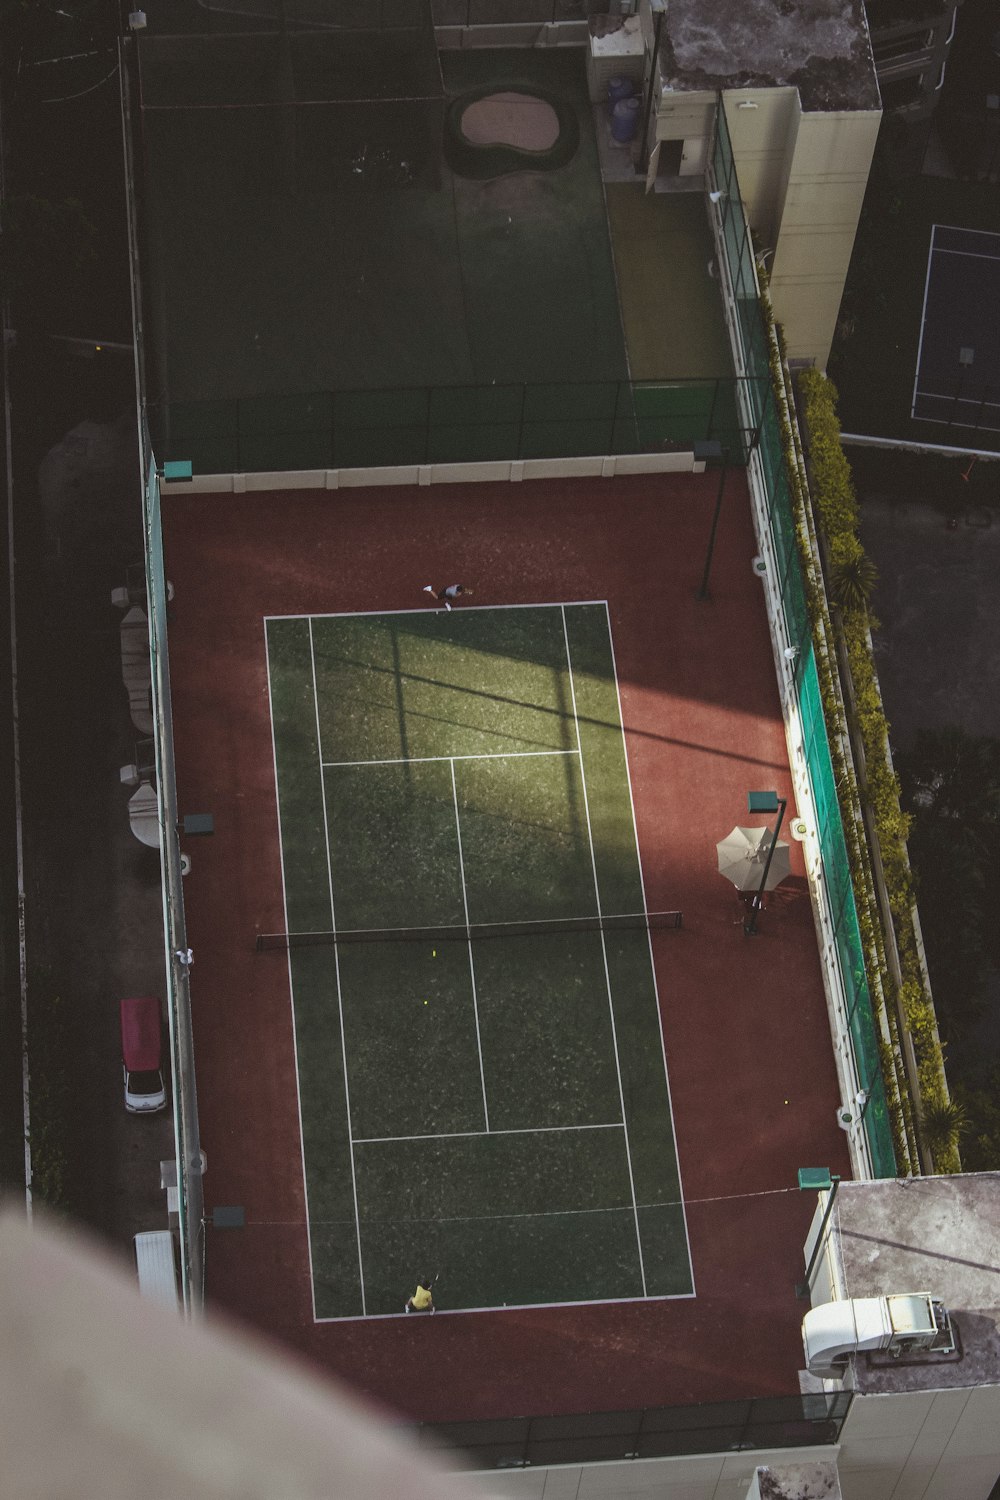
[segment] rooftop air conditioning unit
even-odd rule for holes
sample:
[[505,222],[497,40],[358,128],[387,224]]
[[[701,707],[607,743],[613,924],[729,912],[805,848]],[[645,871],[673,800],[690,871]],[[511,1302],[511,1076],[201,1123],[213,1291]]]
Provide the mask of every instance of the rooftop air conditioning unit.
[[834,1301],[812,1308],[803,1319],[802,1332],[807,1371],[821,1378],[839,1379],[843,1377],[848,1358],[856,1353],[882,1351],[894,1359],[923,1353],[946,1354],[954,1352],[955,1345],[949,1313],[940,1301],[928,1293]]

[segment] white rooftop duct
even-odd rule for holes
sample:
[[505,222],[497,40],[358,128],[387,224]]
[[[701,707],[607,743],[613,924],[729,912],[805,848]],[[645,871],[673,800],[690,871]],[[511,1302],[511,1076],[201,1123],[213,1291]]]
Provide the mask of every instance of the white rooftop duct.
[[812,1308],[803,1319],[802,1332],[807,1370],[818,1377],[836,1379],[843,1378],[848,1357],[861,1352],[885,1351],[894,1357],[924,1353],[951,1353],[955,1348],[949,1314],[940,1301],[922,1293],[834,1301]]

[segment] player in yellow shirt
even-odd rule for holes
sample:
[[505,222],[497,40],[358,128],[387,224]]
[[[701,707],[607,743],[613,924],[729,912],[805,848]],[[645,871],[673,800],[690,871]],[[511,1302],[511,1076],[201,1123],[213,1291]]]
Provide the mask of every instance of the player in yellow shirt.
[[435,1309],[433,1304],[432,1289],[432,1281],[426,1277],[420,1277],[414,1293],[405,1305],[405,1312],[427,1312],[434,1313]]

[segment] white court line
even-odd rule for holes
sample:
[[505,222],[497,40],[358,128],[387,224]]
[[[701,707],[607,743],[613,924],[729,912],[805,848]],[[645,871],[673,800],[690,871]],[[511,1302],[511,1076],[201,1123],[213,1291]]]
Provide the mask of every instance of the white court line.
[[1000,235],[995,231],[988,231],[953,225],[936,225],[932,227],[952,231],[956,230],[963,234],[978,234],[996,240],[1000,247]]
[[1000,407],[1000,391],[997,395],[996,401],[984,401],[981,396],[955,396],[954,389],[949,392],[943,392],[943,390],[922,390],[921,395],[924,401],[952,401],[959,407]]
[[467,942],[471,985],[477,1041],[477,1046],[483,1098],[486,1132],[489,1132],[489,1116],[485,1080],[479,1019],[474,960],[469,920],[466,885],[464,875],[464,861],[454,765],[453,759],[450,765],[458,849],[460,874],[466,930],[470,933]]
[[[430,612],[428,606],[407,609],[333,612],[313,614],[292,614],[264,617],[265,621],[274,620],[358,618],[368,618],[383,615],[423,615]],[[560,603],[545,602],[516,604],[508,603],[473,605],[463,604],[451,612],[457,614],[489,610],[511,610],[530,609],[535,610],[556,609],[608,603],[603,599],[567,601]]]
[[332,762],[321,762],[324,768],[370,765],[383,765],[427,763],[462,760],[524,758],[554,756],[577,755],[577,750],[550,750],[530,752],[502,752],[447,756],[420,756],[365,760],[351,760]]
[[973,259],[981,259],[993,262],[1000,260],[1000,253],[991,255],[984,254],[980,252],[950,249],[943,247],[939,247],[933,252],[939,256],[948,255],[960,256],[964,258]]
[[467,1138],[478,1138],[488,1136],[503,1136],[517,1134],[531,1134],[554,1133],[587,1130],[607,1130],[624,1128],[623,1121],[607,1123],[586,1124],[556,1127],[528,1127],[481,1131],[445,1132],[422,1135],[385,1137],[377,1138],[356,1138],[355,1144],[403,1143],[411,1141],[422,1141]]
[[[630,1183],[643,1294],[648,1295],[631,1157],[630,1143],[621,1074],[614,1009],[604,929],[600,934],[616,1069]],[[595,893],[598,915],[601,915],[601,902],[586,782],[586,776],[579,734],[579,726],[572,661],[567,629],[565,607],[562,607],[562,620],[569,680],[578,748],[580,752],[580,772],[587,826]]]
[[[580,1307],[637,1304],[642,1303],[693,1300],[695,1293],[686,1293],[636,1297],[611,1297],[586,1300],[576,1299],[563,1302],[543,1302],[523,1304],[507,1304],[502,1307],[495,1304],[464,1308],[450,1309],[436,1306],[437,1316],[459,1317],[486,1312],[540,1311]],[[350,1314],[336,1317],[323,1317],[313,1320],[318,1324],[343,1323],[362,1321],[361,1314]],[[405,1317],[403,1313],[374,1313],[368,1316],[368,1321]]]
[[924,294],[921,313],[920,332],[915,368],[914,383],[911,401],[911,419],[914,415],[917,401],[923,342],[926,323],[927,302],[929,293],[931,272],[934,253],[934,241],[938,226],[934,224],[932,228],[925,278]]
[[[986,433],[1000,432],[1000,426],[995,426],[985,421],[979,421],[975,423],[974,430]],[[942,425],[943,418],[925,416],[912,412],[911,420],[933,423],[938,426]],[[935,396],[929,397],[924,393],[920,393],[923,399],[944,399],[953,400],[953,397],[945,398]],[[965,457],[969,450],[959,448],[956,452]],[[991,452],[986,455],[990,460],[995,459],[995,454]],[[955,425],[967,427],[971,424],[966,424],[956,421]],[[998,403],[987,403],[988,407]],[[971,404],[966,401],[958,404]]]
[[[521,605],[501,605],[463,606],[463,608],[492,609],[502,608],[557,609],[561,610],[564,638],[566,647],[577,742],[577,749],[568,751],[512,752],[513,756],[522,755],[571,754],[579,755],[581,759],[581,774],[591,850],[591,858],[595,881],[595,890],[598,900],[598,909],[600,913],[600,901],[590,819],[585,777],[583,769],[579,729],[579,721],[576,704],[574,683],[572,673],[572,664],[569,658],[569,647],[565,611],[566,607],[574,607],[603,604],[607,613],[607,600],[586,600],[584,601],[571,601],[565,604]],[[641,1242],[638,1238],[637,1204],[631,1162],[627,1125],[624,1120],[611,1125],[590,1125],[566,1127],[542,1127],[543,1130],[621,1129],[625,1131],[626,1144],[632,1193],[632,1211],[635,1219],[643,1287],[643,1297],[616,1297],[580,1300],[570,1302],[536,1303],[524,1304],[524,1308],[533,1307],[565,1307],[594,1305],[594,1302],[625,1303],[652,1300],[684,1300],[693,1296],[694,1292],[662,1296],[650,1297],[647,1290],[643,1263]],[[386,1142],[395,1139],[399,1141],[440,1138],[431,1136],[425,1137],[370,1138],[360,1139],[356,1142],[350,1135],[351,1127],[347,1072],[346,1045],[344,1033],[343,1011],[338,959],[337,967],[338,1003],[340,1014],[342,1053],[344,1067],[345,1089],[348,1116],[347,1121],[351,1150],[352,1183],[358,1241],[359,1267],[361,1275],[362,1309],[360,1317],[367,1317],[361,1246],[360,1217],[358,1204],[354,1156],[354,1144]],[[318,692],[316,683],[312,625],[313,620],[321,620],[325,618],[349,618],[360,612],[344,612],[327,616],[319,615],[292,615],[264,616],[265,626],[269,621],[298,620],[304,619],[309,622],[313,677],[314,702],[317,721],[317,741],[319,741],[319,719]],[[327,843],[327,860],[330,883],[331,915],[333,916],[332,874],[325,794],[323,800],[324,829]],[[359,1314],[331,1318],[316,1316],[315,1299],[315,1291],[313,1287],[313,1309],[314,1319],[316,1323],[358,1321]],[[612,1009],[611,1020],[614,1039],[616,1067],[618,1074],[620,1100],[624,1117],[624,1103],[614,1018]],[[298,1069],[297,1048],[296,1044],[296,1079],[299,1098],[300,1140],[302,1147],[304,1182],[305,1172],[304,1140],[301,1123],[301,1090]],[[495,756],[441,757],[439,759],[448,759],[452,762],[453,792],[456,798],[456,816],[457,814],[457,793],[454,782],[454,759],[508,758],[506,753],[501,753]],[[388,611],[380,610],[361,612],[367,616],[376,616],[384,614],[397,614],[402,615],[426,613],[426,609]],[[601,937],[607,987],[610,1005],[611,1000],[610,979],[608,968],[604,935],[602,931]],[[281,831],[279,818],[279,848],[281,853],[283,897],[285,894],[285,881],[283,851],[281,847]],[[277,775],[276,752],[274,746],[274,718],[272,709],[271,721],[272,749],[275,756],[275,782],[277,790]],[[460,1315],[470,1312],[493,1310],[485,1307],[480,1309],[457,1309],[453,1315]],[[310,1249],[310,1280],[312,1285],[312,1267],[311,1234],[307,1223],[307,1233]],[[537,1128],[533,1130],[527,1128],[522,1131],[486,1132],[507,1134],[522,1133],[537,1133]],[[372,762],[336,762],[329,765],[348,764],[372,764]],[[602,1212],[618,1212],[627,1211],[627,1204],[624,1209],[610,1210],[595,1210]],[[615,914],[639,917],[649,914],[648,913]],[[291,992],[291,956],[289,951],[289,983]],[[455,1133],[455,1135],[476,1135],[482,1132]],[[594,1212],[590,1210],[574,1210],[566,1212],[579,1213]],[[464,869],[462,870],[463,898],[465,898]],[[541,924],[547,922],[551,919],[542,918],[534,920]],[[268,689],[270,697],[270,670],[268,666]],[[372,1314],[377,1317],[388,1316],[397,1316],[394,1314]],[[480,1043],[480,1064],[482,1072],[481,1041]],[[629,778],[629,789],[631,798],[631,783]],[[486,1102],[484,1082],[484,1107]],[[478,1011],[477,1013],[477,1037],[478,1035]],[[551,1209],[548,1214],[539,1216],[551,1216]],[[683,1197],[680,1201],[683,1210]],[[610,638],[610,619],[608,625]],[[294,997],[292,1004],[294,1016]],[[468,918],[468,910],[466,905],[466,915]],[[528,1214],[522,1217],[533,1217]],[[527,924],[511,924],[519,926]],[[287,914],[287,900],[285,906]],[[580,921],[591,920],[586,918]]]
[[[920,369],[928,300],[934,259],[935,255],[951,255],[993,261],[1000,259],[1000,255],[986,255],[973,251],[949,249],[935,246],[935,240],[938,229],[950,229],[955,227],[934,224],[932,228],[928,257],[917,354],[916,360],[913,392],[911,400],[911,419],[931,421],[936,419],[916,417],[915,407],[919,396],[929,400],[954,400],[953,394],[939,396],[937,393],[919,388]],[[989,231],[963,231],[985,234],[1000,244],[1000,235]],[[978,405],[975,398],[971,396],[964,399],[966,404]],[[984,427],[989,432],[997,429]],[[988,407],[997,403],[986,402]]]
[[[345,1095],[345,1113],[350,1155],[361,1295],[363,1317],[366,1311],[366,1299],[353,1138],[352,1133],[351,1110],[341,980],[339,962],[339,948],[334,944],[334,954]],[[332,931],[336,932],[335,902],[332,881],[332,866],[328,818],[322,763],[322,747],[312,625],[310,620],[309,631],[318,754],[320,758],[320,793],[327,864]]]
[[[660,1034],[665,1086],[667,1095],[680,1205],[683,1219],[692,1292],[695,1284],[691,1245],[682,1181],[676,1129],[665,1049],[665,1043],[650,929],[647,921],[646,931],[658,1029]],[[623,759],[625,764],[637,863],[644,908],[648,917],[649,913],[644,880],[625,730],[620,688],[620,679],[617,670],[610,614],[606,606],[607,626],[621,730]]]
[[[312,1217],[309,1209],[309,1187],[306,1167],[302,1105],[302,1093],[299,1066],[297,1032],[295,1021],[295,995],[292,972],[291,948],[289,948],[287,964],[293,1050],[304,1198],[306,1206],[306,1225],[310,1291],[313,1311],[313,1321],[317,1320],[311,1232]],[[287,924],[288,912],[281,820],[281,797],[278,773],[268,634],[265,620],[264,631],[265,656],[272,750],[282,893],[282,907]]]
[[955,392],[941,392],[925,389],[919,392],[920,397],[925,400],[946,401],[959,406],[982,406],[988,409],[996,407],[1000,409],[1000,395],[995,400],[986,400],[982,397],[972,394],[956,397]]

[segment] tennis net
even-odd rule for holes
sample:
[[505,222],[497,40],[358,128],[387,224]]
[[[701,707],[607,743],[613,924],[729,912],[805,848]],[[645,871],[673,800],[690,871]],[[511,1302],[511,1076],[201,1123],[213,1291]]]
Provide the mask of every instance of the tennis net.
[[673,911],[590,915],[578,918],[545,919],[519,922],[442,924],[435,926],[262,933],[256,934],[255,949],[258,953],[337,944],[402,942],[417,943],[437,943],[556,934],[634,930],[680,929],[683,925],[682,911]]

